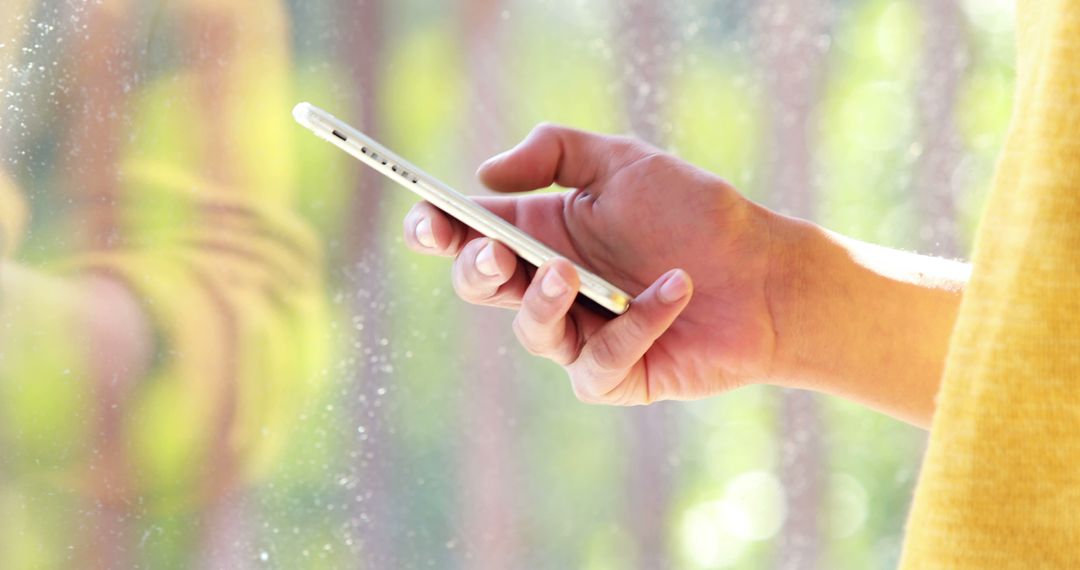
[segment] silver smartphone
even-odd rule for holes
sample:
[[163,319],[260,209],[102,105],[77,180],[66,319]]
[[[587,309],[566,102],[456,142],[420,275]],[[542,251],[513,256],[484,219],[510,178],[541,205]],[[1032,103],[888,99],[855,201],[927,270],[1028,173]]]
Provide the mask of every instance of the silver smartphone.
[[[559,254],[512,224],[404,160],[364,134],[323,110],[308,103],[300,103],[292,110],[296,121],[374,169],[417,194],[441,210],[484,235],[505,245],[530,264],[538,267]],[[592,272],[573,264],[580,278],[582,295],[615,314],[622,314],[630,308],[631,296]]]

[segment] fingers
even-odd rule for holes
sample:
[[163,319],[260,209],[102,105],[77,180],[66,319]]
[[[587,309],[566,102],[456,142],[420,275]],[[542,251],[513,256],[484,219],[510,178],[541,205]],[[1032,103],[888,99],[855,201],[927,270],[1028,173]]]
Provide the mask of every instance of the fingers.
[[579,345],[577,325],[568,316],[568,312],[573,304],[580,286],[579,278],[571,263],[564,259],[556,259],[542,265],[524,294],[520,308],[513,322],[513,329],[520,343],[531,353],[555,361],[563,366],[576,359]]
[[485,237],[450,217],[427,202],[422,202],[415,205],[406,216],[404,222],[404,235],[406,243],[411,249],[420,253],[456,257],[452,267],[452,284],[458,296],[470,303],[514,308],[518,306],[527,284],[527,279],[523,270],[519,268],[516,255],[506,246]]
[[[403,225],[405,242],[408,247],[416,252],[430,255],[457,256],[468,241],[481,237],[479,233],[457,220],[449,216],[428,202],[424,201],[415,204],[404,218]],[[482,206],[511,223],[515,223],[518,199],[502,197],[487,197],[474,199]]]
[[596,134],[559,126],[544,124],[534,129],[518,146],[485,162],[478,170],[478,175],[483,183],[493,190],[501,192],[520,192],[549,187],[554,183],[569,188],[579,188],[588,186],[604,175],[612,159],[621,155],[629,143],[623,139]]
[[[568,368],[575,393],[582,401],[603,403],[612,397],[612,393],[627,377],[654,343],[670,326],[691,300],[693,286],[688,274],[679,268],[662,276],[634,300],[630,310],[605,325],[592,334],[582,349],[579,358]],[[639,398],[647,402],[656,398],[646,393]],[[644,390],[649,389],[643,375]]]
[[525,272],[519,266],[516,255],[507,247],[488,238],[479,238],[470,241],[463,247],[452,265],[451,278],[455,290],[459,297],[470,303],[514,308],[519,305],[527,284]]
[[[462,298],[471,303],[513,308],[518,308],[529,280],[526,270],[510,249],[485,237],[427,202],[420,202],[412,208],[403,221],[404,239],[408,247],[418,253],[456,257],[452,271],[452,279],[455,289]],[[513,224],[518,221],[523,223],[523,229],[546,244],[557,241],[565,230],[557,220],[564,200],[557,194],[529,197],[486,197],[474,199],[478,204]]]
[[449,256],[457,255],[465,243],[466,229],[464,225],[448,216],[427,202],[420,202],[413,206],[404,219],[404,236],[407,246],[415,252],[427,254]]

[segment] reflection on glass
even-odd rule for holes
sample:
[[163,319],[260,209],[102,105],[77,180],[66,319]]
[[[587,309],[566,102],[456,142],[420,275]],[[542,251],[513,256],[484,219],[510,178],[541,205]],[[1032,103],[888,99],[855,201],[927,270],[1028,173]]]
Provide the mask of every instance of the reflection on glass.
[[463,306],[452,297],[444,262],[411,256],[399,245],[399,220],[412,199],[291,123],[294,102],[308,99],[348,120],[460,189],[477,191],[473,167],[544,120],[609,132],[631,132],[728,178],[752,198],[866,240],[950,256],[964,253],[1010,110],[1011,22],[1008,3],[796,2],[635,2],[366,0],[362,2],[8,0],[0,16],[0,556],[0,568],[139,567],[411,567],[756,568],[814,559],[821,568],[894,567],[922,439],[917,431],[849,404],[805,394],[753,387],[704,402],[615,411],[576,404],[559,372],[518,350],[505,315]]

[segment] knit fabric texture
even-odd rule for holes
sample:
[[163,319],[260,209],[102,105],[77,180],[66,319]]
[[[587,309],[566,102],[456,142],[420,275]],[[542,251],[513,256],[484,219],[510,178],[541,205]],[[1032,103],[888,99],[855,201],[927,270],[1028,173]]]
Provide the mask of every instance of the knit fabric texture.
[[901,568],[1080,568],[1080,0],[1020,1],[1017,8],[1018,73],[1014,117],[976,240],[972,278],[965,291],[948,356],[930,441],[909,521]]

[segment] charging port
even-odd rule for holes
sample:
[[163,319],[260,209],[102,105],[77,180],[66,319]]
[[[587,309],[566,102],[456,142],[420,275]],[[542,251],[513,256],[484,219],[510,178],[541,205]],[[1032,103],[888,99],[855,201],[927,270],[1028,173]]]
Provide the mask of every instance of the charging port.
[[332,133],[333,135],[343,141],[347,141],[347,137],[336,130],[333,130]]

